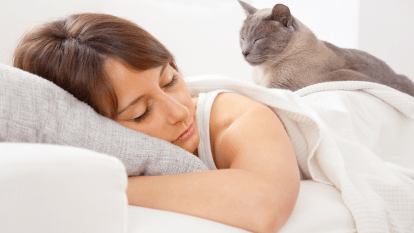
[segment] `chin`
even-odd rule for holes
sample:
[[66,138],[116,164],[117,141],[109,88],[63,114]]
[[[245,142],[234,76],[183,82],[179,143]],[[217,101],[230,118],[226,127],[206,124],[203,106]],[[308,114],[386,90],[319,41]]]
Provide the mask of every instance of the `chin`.
[[246,59],[245,59],[248,63],[249,65],[253,66],[257,66],[262,64],[266,61],[250,61]]
[[180,143],[174,143],[174,144],[191,153],[192,153],[196,150],[198,146],[200,141],[200,137],[197,130],[196,130],[195,134],[190,138],[187,140]]
[[192,153],[197,149],[200,142],[200,137],[198,133],[198,130],[197,133],[196,131],[197,135],[193,135],[193,137],[194,137],[192,142],[191,149],[190,148],[189,152]]

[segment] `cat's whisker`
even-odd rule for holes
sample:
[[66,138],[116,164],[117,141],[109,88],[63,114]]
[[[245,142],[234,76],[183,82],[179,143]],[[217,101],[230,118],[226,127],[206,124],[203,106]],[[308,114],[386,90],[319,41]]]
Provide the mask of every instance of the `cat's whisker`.
[[258,60],[262,58],[262,56],[250,56],[249,55],[248,60]]

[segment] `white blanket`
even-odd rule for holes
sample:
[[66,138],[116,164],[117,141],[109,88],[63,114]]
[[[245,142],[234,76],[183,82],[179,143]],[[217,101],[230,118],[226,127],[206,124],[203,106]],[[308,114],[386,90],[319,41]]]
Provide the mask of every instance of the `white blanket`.
[[[192,95],[220,89],[228,89],[249,97],[272,107],[284,124],[294,147],[299,166],[306,179],[311,179],[323,183],[333,185],[341,191],[344,203],[353,215],[357,229],[359,233],[372,232],[414,232],[414,167],[412,167],[414,159],[414,98],[383,85],[372,83],[355,81],[323,83],[307,87],[295,92],[285,90],[269,89],[246,82],[214,75],[192,77],[185,80]],[[405,167],[385,162],[383,158],[390,158],[403,163]]]

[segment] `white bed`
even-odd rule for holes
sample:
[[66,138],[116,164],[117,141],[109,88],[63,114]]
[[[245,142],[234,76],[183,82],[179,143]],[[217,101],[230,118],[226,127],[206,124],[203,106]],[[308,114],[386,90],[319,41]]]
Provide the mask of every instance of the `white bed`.
[[[355,224],[349,210],[343,205],[342,198],[339,191],[335,187],[328,185],[315,182],[310,180],[301,181],[301,188],[296,206],[290,218],[286,224],[279,232],[284,233],[306,232],[311,233],[349,233],[356,232]],[[207,220],[185,215],[164,211],[150,209],[141,207],[128,206],[128,233],[142,232],[149,233],[171,232],[176,233],[191,233],[195,232],[204,233],[220,232],[225,233],[242,233],[247,231]]]

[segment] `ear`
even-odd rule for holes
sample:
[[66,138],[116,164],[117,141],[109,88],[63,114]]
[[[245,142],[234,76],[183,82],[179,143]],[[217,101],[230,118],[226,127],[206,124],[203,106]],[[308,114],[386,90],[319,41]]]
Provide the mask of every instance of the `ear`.
[[244,9],[246,13],[246,15],[248,15],[256,13],[258,10],[254,7],[247,3],[240,0],[238,0],[238,1]]
[[277,4],[273,7],[271,15],[268,18],[279,22],[285,26],[286,27],[288,27],[292,25],[292,17],[290,13],[290,11],[288,7],[282,4]]

